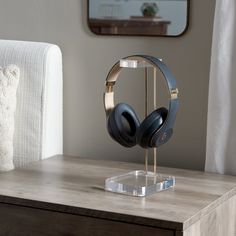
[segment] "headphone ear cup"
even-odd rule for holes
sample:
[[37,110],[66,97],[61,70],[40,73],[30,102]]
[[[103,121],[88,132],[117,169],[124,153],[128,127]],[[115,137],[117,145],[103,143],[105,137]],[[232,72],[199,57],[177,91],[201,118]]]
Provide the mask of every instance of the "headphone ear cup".
[[166,108],[162,107],[158,109],[149,114],[143,121],[140,125],[139,129],[137,133],[137,142],[141,147],[146,148],[153,147],[151,144],[151,140],[153,135],[159,130],[165,121],[167,117],[168,111]]
[[112,111],[108,118],[107,124],[107,128],[110,135],[113,139],[123,146],[127,147],[131,147],[136,145],[137,144],[136,139],[136,135],[138,128],[139,130],[140,122],[135,112],[132,108],[132,107],[127,104],[123,103],[118,103]]

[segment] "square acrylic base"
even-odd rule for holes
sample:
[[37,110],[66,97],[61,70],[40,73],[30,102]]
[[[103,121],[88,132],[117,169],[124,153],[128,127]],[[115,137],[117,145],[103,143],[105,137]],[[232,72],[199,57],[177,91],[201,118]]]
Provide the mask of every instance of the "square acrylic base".
[[166,176],[158,174],[156,174],[152,172],[147,172],[140,170],[136,170],[138,171],[133,171],[122,175],[116,176],[106,179],[105,184],[105,190],[117,193],[134,196],[142,197],[158,192],[168,189],[174,186],[175,184],[175,177],[171,176]]

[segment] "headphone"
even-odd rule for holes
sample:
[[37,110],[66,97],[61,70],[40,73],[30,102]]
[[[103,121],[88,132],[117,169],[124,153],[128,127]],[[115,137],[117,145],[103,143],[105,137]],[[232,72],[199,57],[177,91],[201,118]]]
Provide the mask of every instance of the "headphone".
[[147,148],[158,147],[168,141],[171,137],[173,133],[173,128],[179,104],[178,93],[178,89],[176,84],[176,80],[166,65],[161,61],[159,59],[152,56],[142,55],[136,55],[123,58],[123,60],[132,60],[137,63],[143,64],[144,63],[148,64],[161,71],[167,84],[170,96],[169,105],[169,109],[162,107],[153,111],[140,123],[138,117],[133,109],[130,105],[123,103],[118,103],[115,107],[114,102],[114,86],[122,68],[120,65],[120,61],[116,62],[109,72],[107,76],[105,84],[104,103],[107,121],[107,130],[111,137],[117,142],[123,146],[128,147],[132,147],[138,144],[143,148]]

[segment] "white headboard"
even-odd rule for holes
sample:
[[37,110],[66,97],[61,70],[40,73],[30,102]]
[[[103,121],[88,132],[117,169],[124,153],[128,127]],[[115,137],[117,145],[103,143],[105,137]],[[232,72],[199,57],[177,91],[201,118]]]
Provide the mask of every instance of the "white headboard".
[[40,160],[54,155],[63,153],[63,133],[62,88],[62,55],[59,47],[55,45],[46,43],[0,40],[0,66],[5,66],[9,64],[16,64],[20,69],[20,75],[19,85],[17,93],[17,106],[15,116],[14,151],[14,161],[15,167],[21,166],[33,161]]

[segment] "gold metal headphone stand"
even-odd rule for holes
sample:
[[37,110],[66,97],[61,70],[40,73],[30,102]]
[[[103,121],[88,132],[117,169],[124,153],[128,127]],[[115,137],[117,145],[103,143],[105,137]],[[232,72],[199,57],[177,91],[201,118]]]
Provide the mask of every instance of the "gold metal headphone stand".
[[[153,67],[153,107],[155,111],[157,108],[157,75],[157,71],[155,67]],[[147,117],[148,113],[148,67],[145,67],[145,76],[144,74],[145,82],[145,117]],[[154,174],[156,174],[157,164],[157,148],[153,148],[153,170]],[[145,149],[145,168],[146,174],[148,171],[148,160],[149,154],[148,149]]]
[[[112,192],[128,195],[140,197],[144,197],[154,193],[162,191],[174,186],[175,184],[175,177],[171,176],[165,176],[161,174],[157,173],[157,149],[153,147],[153,172],[148,171],[148,162],[149,154],[148,149],[145,149],[145,170],[137,170],[117,176],[106,179],[105,184],[105,190]],[[120,62],[120,68],[131,68],[135,69],[138,68],[144,68],[145,92],[145,118],[148,114],[148,80],[151,81],[148,77],[149,73],[149,69],[153,69],[153,101],[154,111],[157,107],[156,100],[157,102],[157,68],[152,65],[148,64],[147,62],[134,59],[130,60],[122,59]]]

